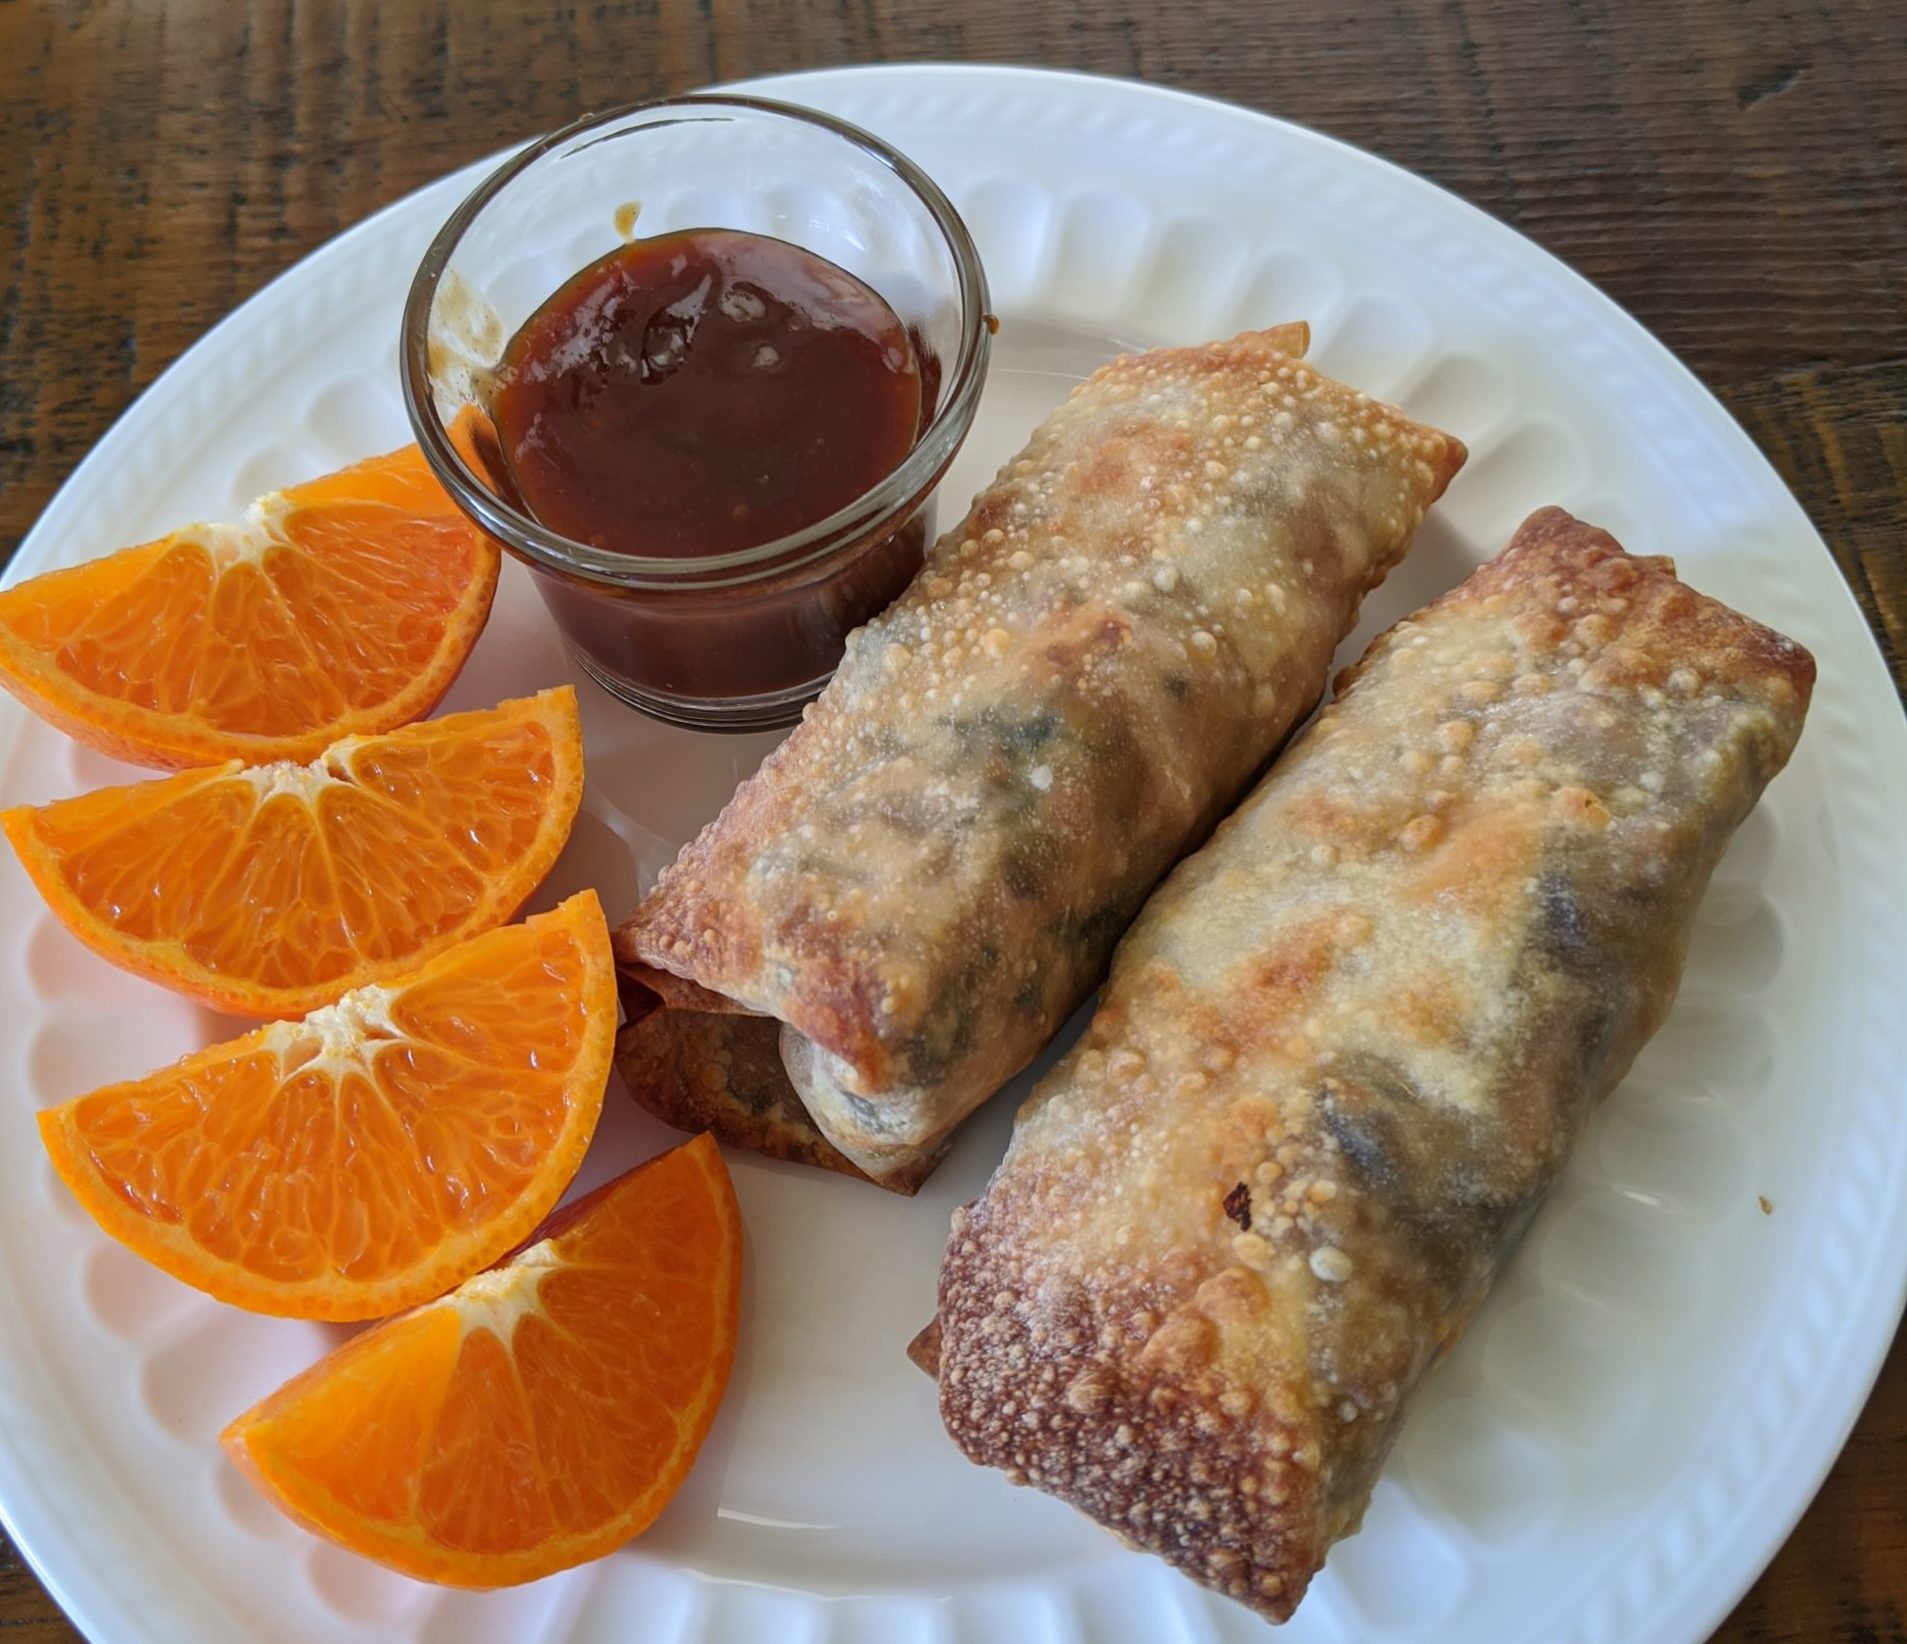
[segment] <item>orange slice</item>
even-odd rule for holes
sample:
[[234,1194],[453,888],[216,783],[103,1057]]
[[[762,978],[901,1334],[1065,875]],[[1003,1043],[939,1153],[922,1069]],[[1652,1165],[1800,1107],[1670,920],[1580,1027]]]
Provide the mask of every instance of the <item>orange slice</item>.
[[39,715],[81,741],[131,763],[176,768],[224,761],[309,760],[341,736],[383,732],[427,714],[453,681],[486,621],[499,573],[499,547],[457,511],[413,446],[260,499],[240,525],[189,525],[153,542],[31,579],[0,593],[0,683]]
[[343,739],[309,764],[220,765],[0,814],[3,829],[38,890],[69,931],[107,960],[222,1010],[259,1017],[299,1016],[369,982],[386,980],[512,915],[548,871],[569,835],[583,787],[583,747],[574,690],[565,686],[488,710],[452,715],[379,736]]
[[602,1555],[649,1526],[685,1477],[719,1407],[734,1355],[741,1269],[741,1227],[733,1190],[717,1146],[704,1135],[624,1175],[559,1215],[540,1241],[442,1299],[359,1335],[232,1423],[222,1437],[229,1455],[273,1503],[309,1530],[413,1577],[467,1588],[527,1582]]
[[257,1312],[327,1320],[373,1319],[439,1295],[512,1247],[546,1214],[576,1172],[600,1114],[618,1012],[607,928],[593,891],[538,917],[475,937],[393,984],[364,986],[297,1023],[277,1022],[138,1080],[106,1087],[38,1115],[42,1136],[57,1172],[105,1232],[170,1274],[218,1298]]

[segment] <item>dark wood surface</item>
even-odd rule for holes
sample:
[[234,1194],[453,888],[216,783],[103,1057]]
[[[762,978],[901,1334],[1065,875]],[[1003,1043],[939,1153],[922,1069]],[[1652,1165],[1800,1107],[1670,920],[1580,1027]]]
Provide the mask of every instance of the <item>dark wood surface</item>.
[[[1832,546],[1900,681],[1907,680],[1907,20],[1899,0],[1385,0],[648,0],[331,3],[314,0],[0,0],[0,562],[9,556],[57,486],[123,408],[226,310],[325,239],[440,173],[585,110],[737,76],[840,63],[933,59],[1032,62],[1149,79],[1276,112],[1397,160],[1501,217],[1586,274],[1649,326],[1719,395],[1772,459]],[[1847,1451],[1786,1548],[1716,1637],[1731,1644],[1907,1644],[1907,1349],[1898,1343]],[[31,1644],[78,1637],[0,1538],[0,1640]]]

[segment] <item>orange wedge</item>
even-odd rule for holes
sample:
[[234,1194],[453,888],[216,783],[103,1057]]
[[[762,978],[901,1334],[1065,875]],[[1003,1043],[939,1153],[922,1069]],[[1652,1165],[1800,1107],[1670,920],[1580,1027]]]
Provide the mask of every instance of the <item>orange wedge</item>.
[[299,1016],[369,982],[388,980],[466,938],[509,919],[546,874],[567,839],[583,790],[583,752],[575,691],[565,686],[488,710],[452,715],[379,736],[345,738],[309,764],[222,765],[0,813],[2,828],[40,893],[68,930],[105,959],[222,1010],[257,1017]]
[[618,1012],[606,922],[593,892],[584,892],[544,915],[472,938],[394,983],[365,986],[298,1022],[277,1022],[138,1080],[106,1087],[38,1115],[43,1139],[57,1172],[105,1232],[170,1274],[220,1299],[257,1312],[327,1320],[373,1319],[439,1295],[511,1248],[549,1211],[578,1168],[600,1114]]
[[463,516],[431,475],[415,446],[259,499],[240,525],[189,525],[155,541],[26,581],[0,593],[0,684],[64,732],[119,759],[158,767],[311,759],[341,736],[383,732],[427,714],[452,683],[487,619],[498,576],[499,547]]
[[741,1226],[731,1184],[715,1143],[702,1136],[631,1171],[559,1215],[537,1243],[443,1298],[356,1337],[229,1425],[222,1438],[229,1455],[271,1501],[307,1529],[414,1578],[467,1587],[494,1587],[533,1580],[609,1552],[651,1523],[686,1476],[722,1397],[734,1356],[741,1268]]

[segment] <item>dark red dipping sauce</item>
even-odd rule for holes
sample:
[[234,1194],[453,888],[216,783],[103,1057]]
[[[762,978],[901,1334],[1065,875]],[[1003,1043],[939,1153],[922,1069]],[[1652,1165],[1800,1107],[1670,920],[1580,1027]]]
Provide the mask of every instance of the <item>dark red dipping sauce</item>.
[[879,483],[903,461],[932,417],[937,370],[884,299],[839,266],[788,242],[734,230],[692,229],[631,242],[580,271],[542,304],[510,341],[500,361],[490,406],[509,483],[530,515],[573,540],[631,555],[689,559],[756,547],[821,521]]

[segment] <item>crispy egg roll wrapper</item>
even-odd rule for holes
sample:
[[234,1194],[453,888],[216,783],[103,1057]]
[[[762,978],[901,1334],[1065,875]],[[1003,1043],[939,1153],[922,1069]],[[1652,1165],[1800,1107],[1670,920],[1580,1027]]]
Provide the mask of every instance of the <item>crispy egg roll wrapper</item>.
[[670,972],[783,1024],[781,1059],[821,1133],[854,1164],[878,1179],[917,1166],[961,1119],[1032,1058],[1101,977],[1115,941],[1161,876],[1206,834],[1322,693],[1332,651],[1463,459],[1462,446],[1304,365],[1305,327],[1289,326],[1224,342],[1120,357],[1081,384],[938,544],[899,601],[851,637],[837,674],[799,726],[680,857],[617,935],[623,962]]
[[[687,1131],[709,1131],[731,1145],[866,1180],[866,1174],[824,1139],[788,1082],[780,1057],[780,1025],[772,1019],[707,1004],[683,993],[672,978],[631,969],[622,973],[623,1024],[617,1035],[616,1055],[632,1095],[642,1107]],[[879,1183],[892,1191],[913,1195],[945,1151],[934,1150]]]
[[1374,643],[1337,699],[1205,847],[1166,881],[1123,941],[1089,1031],[1024,1104],[1008,1154],[982,1197],[957,1215],[940,1279],[938,1334],[915,1347],[937,1361],[943,1420],[967,1455],[1065,1499],[1138,1546],[1274,1619],[1286,1618],[1335,1540],[1356,1530],[1412,1389],[1462,1331],[1565,1159],[1591,1105],[1614,1086],[1666,1014],[1678,984],[1696,905],[1727,840],[1795,746],[1815,672],[1802,648],[1677,582],[1667,562],[1630,558],[1605,534],[1550,508],[1529,519],[1500,558]]

